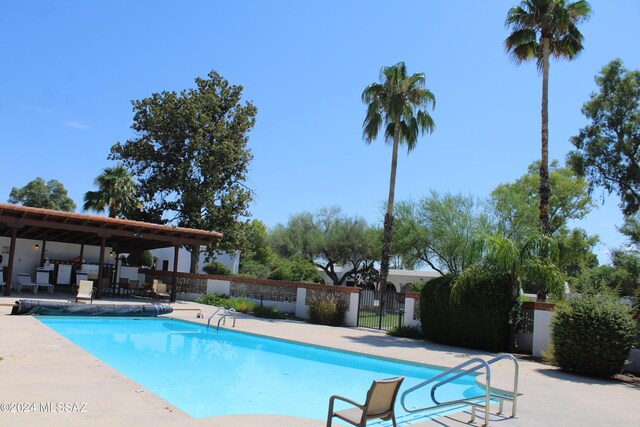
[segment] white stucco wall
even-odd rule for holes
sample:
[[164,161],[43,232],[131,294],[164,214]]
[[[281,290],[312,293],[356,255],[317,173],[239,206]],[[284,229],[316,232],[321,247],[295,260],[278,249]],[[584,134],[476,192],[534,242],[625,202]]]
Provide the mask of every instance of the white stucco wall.
[[349,309],[345,316],[345,326],[356,327],[358,322],[358,317],[359,293],[349,293]]
[[404,317],[403,322],[404,320],[404,325],[409,326],[419,327],[421,324],[420,320],[413,319],[415,307],[418,302],[414,299],[406,296],[405,300]]
[[[173,261],[175,249],[173,247],[156,249],[151,251],[152,255],[157,258],[155,269],[161,270],[163,266],[163,261],[168,261],[168,271],[173,271]],[[216,255],[216,260],[230,268],[233,274],[237,274],[239,267],[240,257],[240,253],[238,250],[235,254],[230,255],[225,252]],[[178,256],[178,272],[190,272],[190,265],[191,255],[185,248],[180,248]],[[199,269],[198,273],[204,273],[203,268],[206,262],[206,254],[201,252],[199,262]]]
[[307,288],[297,288],[296,301],[303,302],[296,304],[295,312],[295,316],[302,319],[308,319],[308,307],[305,303],[307,295]]
[[550,325],[553,315],[553,311],[535,310],[534,313],[534,328],[532,350],[532,355],[535,357],[542,357],[542,353],[547,349],[551,338],[551,329]]

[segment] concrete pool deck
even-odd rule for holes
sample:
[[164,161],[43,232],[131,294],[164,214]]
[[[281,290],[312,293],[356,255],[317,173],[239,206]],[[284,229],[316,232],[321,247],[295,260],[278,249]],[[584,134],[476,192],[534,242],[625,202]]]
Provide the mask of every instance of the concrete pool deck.
[[[10,307],[0,306],[0,425],[95,426],[129,425],[148,426],[201,426],[320,427],[325,425],[325,421],[278,416],[248,415],[195,419],[155,395],[48,328],[31,316],[9,316]],[[553,367],[530,361],[521,361],[517,419],[495,415],[496,405],[492,406],[491,425],[507,427],[543,426],[547,427],[580,425],[595,426],[640,426],[640,385],[583,377],[565,373]],[[236,330],[374,355],[446,367],[452,367],[474,356],[491,356],[487,353],[445,346],[423,341],[391,337],[375,330],[318,326],[302,322],[261,319],[239,315]],[[206,324],[206,319],[216,308],[193,303],[177,302],[173,308],[201,308],[205,319],[197,319],[195,311],[176,310],[169,317]],[[469,411],[441,418],[409,424],[416,427],[469,425]],[[510,389],[512,380],[512,366],[504,362],[496,364],[492,386]],[[23,293],[0,298],[0,303],[8,304],[20,299],[49,299],[65,301],[71,296]],[[103,299],[97,303],[131,303],[131,300]],[[6,403],[15,403],[13,409],[23,412],[7,412]],[[481,425],[483,413],[479,410],[475,425]],[[158,372],[159,376],[172,374],[168,365],[166,372]],[[510,414],[511,406],[505,402],[505,414]],[[361,396],[348,396],[362,401],[366,389]],[[410,425],[399,421],[399,426]]]

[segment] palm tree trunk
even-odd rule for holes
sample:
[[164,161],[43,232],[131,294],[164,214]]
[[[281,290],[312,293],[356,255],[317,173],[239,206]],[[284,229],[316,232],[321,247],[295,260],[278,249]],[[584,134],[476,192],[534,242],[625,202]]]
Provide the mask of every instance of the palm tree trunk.
[[548,87],[549,69],[550,41],[548,37],[543,37],[542,42],[543,46],[542,79],[541,134],[541,151],[540,174],[540,186],[539,190],[540,204],[539,211],[540,209],[540,227],[545,234],[550,234],[549,211],[550,190],[549,173],[548,144],[549,133],[548,126]]
[[395,121],[391,168],[388,200],[387,209],[384,220],[381,261],[379,290],[386,290],[387,281],[389,269],[390,249],[393,225],[393,209],[395,193],[395,185],[397,166],[397,162],[400,131],[400,116],[397,116]]

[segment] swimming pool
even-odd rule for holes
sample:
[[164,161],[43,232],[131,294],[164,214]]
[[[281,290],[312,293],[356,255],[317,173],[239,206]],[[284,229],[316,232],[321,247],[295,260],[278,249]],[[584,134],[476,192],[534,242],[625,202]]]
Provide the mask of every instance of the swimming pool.
[[[133,319],[129,318],[61,317],[39,316],[40,321],[106,363],[195,418],[240,414],[277,414],[325,420],[329,397],[338,394],[362,401],[373,379],[384,378],[401,375],[406,377],[400,392],[442,371],[425,365],[405,363],[319,347],[263,337],[235,331],[208,329],[204,326],[180,320],[157,318]],[[482,395],[484,391],[477,386],[473,376],[466,376],[437,390],[440,401]],[[431,401],[426,393],[414,395],[406,400],[408,405],[425,406]],[[417,417],[406,414],[398,402],[396,408],[399,421]]]

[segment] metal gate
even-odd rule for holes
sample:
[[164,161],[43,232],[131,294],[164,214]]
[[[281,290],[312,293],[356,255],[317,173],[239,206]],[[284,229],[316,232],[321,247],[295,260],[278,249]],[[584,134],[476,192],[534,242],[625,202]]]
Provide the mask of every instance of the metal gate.
[[365,327],[386,330],[402,326],[404,314],[404,306],[405,298],[403,294],[399,294],[394,291],[386,291],[362,290],[360,293],[358,315],[358,327]]

